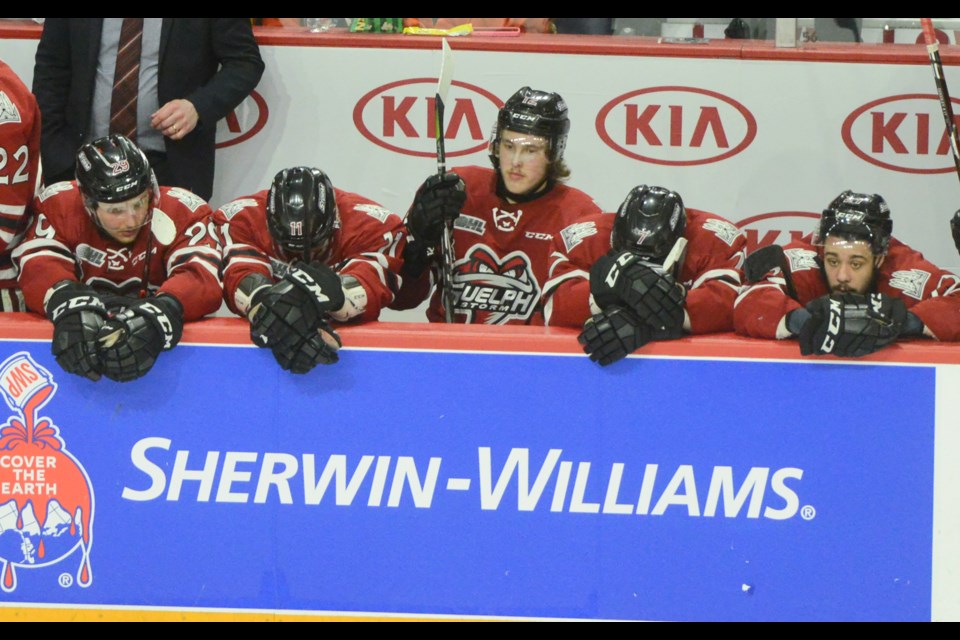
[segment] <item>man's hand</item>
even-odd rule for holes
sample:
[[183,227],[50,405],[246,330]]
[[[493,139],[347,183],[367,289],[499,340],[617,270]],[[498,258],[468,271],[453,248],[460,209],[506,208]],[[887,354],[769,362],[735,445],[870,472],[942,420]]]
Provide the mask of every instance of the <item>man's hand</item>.
[[159,131],[165,136],[178,141],[183,138],[195,129],[199,120],[199,115],[195,107],[188,99],[176,99],[168,102],[151,115],[151,126]]

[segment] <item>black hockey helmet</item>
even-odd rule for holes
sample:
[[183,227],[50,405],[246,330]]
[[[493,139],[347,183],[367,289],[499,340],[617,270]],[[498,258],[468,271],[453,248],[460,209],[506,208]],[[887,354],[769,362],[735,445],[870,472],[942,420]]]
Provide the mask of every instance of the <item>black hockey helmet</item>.
[[526,85],[510,97],[499,111],[497,120],[492,133],[488,150],[490,158],[495,168],[499,170],[499,146],[502,133],[505,129],[546,138],[548,142],[547,157],[552,163],[562,160],[567,141],[570,124],[567,105],[559,94],[532,89]]
[[275,242],[289,256],[301,254],[302,259],[309,261],[312,255],[321,255],[326,249],[334,231],[339,225],[339,220],[334,188],[328,176],[319,169],[301,166],[285,169],[276,174],[267,198],[266,209],[268,228]]
[[112,134],[82,145],[78,151],[76,165],[76,177],[86,210],[99,226],[99,220],[95,213],[99,203],[118,203],[134,198],[147,190],[151,191],[151,210],[157,204],[160,193],[154,173],[143,151],[124,135]]
[[830,236],[838,236],[847,240],[868,242],[874,255],[885,255],[888,251],[892,228],[892,221],[889,208],[883,197],[877,194],[856,193],[850,190],[846,190],[836,197],[823,212],[813,243],[822,246]]
[[686,224],[686,211],[680,196],[677,192],[656,186],[639,185],[633,188],[618,209],[611,236],[611,247],[617,251],[630,251],[640,255],[652,262],[662,263],[675,244],[678,238],[683,236]]

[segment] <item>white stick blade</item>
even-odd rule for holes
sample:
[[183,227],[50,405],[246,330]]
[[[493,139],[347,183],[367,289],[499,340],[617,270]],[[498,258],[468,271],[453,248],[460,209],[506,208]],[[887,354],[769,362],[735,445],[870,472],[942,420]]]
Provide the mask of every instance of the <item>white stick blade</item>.
[[442,38],[442,53],[441,68],[438,83],[437,94],[443,102],[446,102],[447,94],[452,81],[453,73],[453,64],[452,51],[448,43],[446,38]]

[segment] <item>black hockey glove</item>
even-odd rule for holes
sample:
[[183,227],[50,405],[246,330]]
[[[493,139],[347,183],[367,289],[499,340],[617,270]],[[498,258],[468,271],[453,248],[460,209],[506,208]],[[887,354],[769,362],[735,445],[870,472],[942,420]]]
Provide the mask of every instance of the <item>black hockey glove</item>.
[[419,187],[406,219],[406,226],[413,238],[424,245],[434,247],[440,243],[444,226],[458,217],[466,200],[465,184],[457,173],[446,172],[443,176],[432,175]]
[[288,334],[299,336],[309,335],[327,323],[326,315],[341,308],[344,302],[344,296],[339,276],[328,267],[316,263],[311,265],[300,263],[291,267],[283,279],[269,287],[255,291],[248,316],[251,324],[251,339],[257,346],[270,347],[283,341]]
[[180,301],[168,293],[149,298],[136,299],[126,308],[115,313],[101,328],[98,340],[103,374],[112,380],[123,382],[135,380],[149,372],[161,352],[171,349],[179,343],[183,330],[183,309]]
[[337,333],[327,323],[322,323],[317,329],[308,329],[302,333],[294,332],[289,332],[272,345],[271,349],[276,360],[282,368],[296,374],[303,374],[309,372],[318,364],[333,364],[339,361],[338,351],[342,343]]
[[284,279],[294,284],[304,292],[315,307],[319,315],[324,318],[331,312],[339,310],[344,306],[345,298],[343,287],[340,277],[334,270],[320,262],[306,263],[300,263],[293,264],[284,277]]
[[338,350],[342,344],[340,338],[330,326],[326,316],[344,306],[344,294],[339,276],[330,268],[318,263],[308,265],[301,263],[292,267],[282,280],[271,286],[259,289],[254,293],[249,316],[251,327],[251,339],[257,346],[270,348],[281,367],[295,373],[306,373],[318,364],[332,364],[338,361]]
[[627,309],[611,304],[600,313],[593,316],[586,321],[578,339],[584,350],[591,360],[605,366],[620,360],[641,347],[651,340],[652,330]]
[[590,276],[591,292],[597,305],[603,310],[613,303],[627,307],[643,322],[656,329],[665,330],[681,328],[684,320],[685,290],[675,282],[673,277],[654,264],[647,263],[631,251],[612,256],[608,254],[598,259],[591,268]]
[[97,349],[97,337],[102,325],[107,318],[107,311],[97,293],[91,288],[74,281],[63,281],[55,285],[45,305],[45,313],[54,325],[52,352],[58,363],[65,371],[96,381],[101,377],[100,369],[101,365]]
[[906,319],[906,307],[901,299],[881,294],[864,295],[848,293],[823,296],[807,304],[806,309],[810,314],[810,319],[803,324],[799,334],[801,355],[822,355],[829,354],[845,357],[860,357],[874,352],[894,342],[899,337]]

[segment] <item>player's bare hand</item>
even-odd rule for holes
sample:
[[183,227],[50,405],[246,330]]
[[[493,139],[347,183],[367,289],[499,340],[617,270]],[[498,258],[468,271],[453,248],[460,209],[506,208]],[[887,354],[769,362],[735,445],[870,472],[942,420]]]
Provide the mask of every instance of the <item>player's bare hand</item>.
[[165,136],[178,141],[183,138],[196,128],[199,118],[196,108],[188,99],[175,99],[165,104],[151,116],[151,125]]

